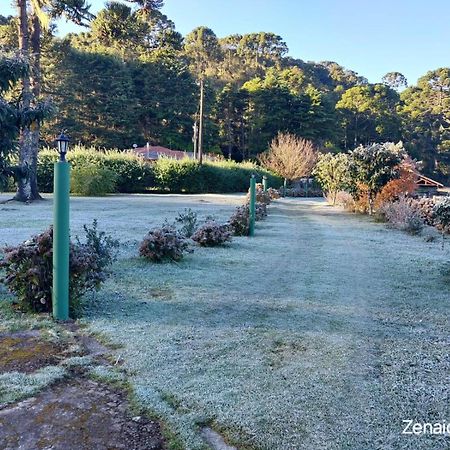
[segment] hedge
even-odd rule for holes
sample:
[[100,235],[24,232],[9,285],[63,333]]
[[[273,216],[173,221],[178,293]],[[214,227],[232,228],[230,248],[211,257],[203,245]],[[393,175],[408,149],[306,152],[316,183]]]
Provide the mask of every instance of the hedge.
[[[249,185],[249,179],[252,173],[256,174],[258,183],[265,174],[268,179],[268,185],[272,187],[279,187],[283,183],[280,178],[252,163],[238,163],[230,161],[205,162],[202,166],[195,161],[187,158],[181,161],[169,158],[162,158],[153,163],[148,163],[140,157],[131,153],[114,150],[101,151],[94,148],[76,147],[68,152],[67,157],[73,168],[92,166],[108,169],[116,174],[116,192],[129,193],[152,191],[179,193],[218,193],[247,192]],[[53,165],[58,157],[56,150],[44,149],[38,155],[38,184],[41,192],[53,192]]]
[[[154,185],[152,166],[140,157],[131,153],[114,150],[101,151],[94,148],[88,148],[76,146],[67,153],[67,159],[71,164],[73,170],[79,167],[94,166],[111,170],[116,176],[116,192],[129,193],[143,192],[150,186]],[[58,158],[57,150],[47,149],[39,151],[37,171],[38,181],[38,187],[41,192],[53,192],[53,164]]]

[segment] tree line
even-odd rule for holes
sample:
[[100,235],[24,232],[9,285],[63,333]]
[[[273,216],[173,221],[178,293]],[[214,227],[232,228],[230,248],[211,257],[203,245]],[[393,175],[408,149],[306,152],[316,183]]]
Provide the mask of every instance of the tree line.
[[[19,124],[22,155],[33,154],[22,150],[48,144],[61,129],[67,129],[74,142],[102,147],[123,149],[148,142],[182,150],[192,150],[193,124],[199,117],[199,83],[205,86],[203,145],[206,151],[219,153],[236,160],[256,158],[279,132],[291,133],[314,142],[316,146],[330,152],[346,151],[375,142],[402,141],[409,154],[422,162],[423,172],[445,182],[449,179],[450,159],[450,68],[441,68],[427,72],[415,85],[409,87],[404,76],[397,72],[388,73],[379,83],[369,83],[364,77],[333,62],[307,62],[288,56],[288,48],[282,37],[270,32],[239,34],[218,38],[210,28],[198,27],[184,37],[176,31],[175,24],[161,12],[162,0],[134,0],[127,4],[111,1],[95,16],[91,14],[84,0],[16,0],[18,11],[17,17],[0,17],[0,43],[4,65],[13,64],[16,55],[28,61],[30,69],[19,86],[15,76],[3,91],[2,98],[8,103],[14,102],[25,110],[38,109],[43,113],[35,119]],[[62,15],[85,27],[85,31],[60,38],[55,36],[55,20]],[[27,167],[33,167],[35,160],[28,158]]]

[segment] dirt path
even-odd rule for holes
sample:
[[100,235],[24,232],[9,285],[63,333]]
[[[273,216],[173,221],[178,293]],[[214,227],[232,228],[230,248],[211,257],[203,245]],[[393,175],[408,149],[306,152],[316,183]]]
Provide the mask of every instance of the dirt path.
[[[95,371],[96,364],[102,363],[101,369],[108,370],[107,354],[108,350],[91,337],[72,332],[75,327],[71,326],[70,334],[73,351],[67,341],[54,343],[46,339],[38,330],[6,333],[0,334],[0,373],[19,380],[18,389],[23,389],[27,398],[21,401],[0,405],[0,449],[5,450],[160,450],[166,449],[159,424],[143,416],[136,416],[131,406],[124,386],[113,386],[90,376],[90,370]],[[71,360],[72,363],[61,378],[33,396],[26,395],[26,383],[20,383],[20,376],[33,375],[46,368],[63,366]],[[88,365],[73,364],[84,360],[92,357]],[[0,386],[0,401],[4,393]]]

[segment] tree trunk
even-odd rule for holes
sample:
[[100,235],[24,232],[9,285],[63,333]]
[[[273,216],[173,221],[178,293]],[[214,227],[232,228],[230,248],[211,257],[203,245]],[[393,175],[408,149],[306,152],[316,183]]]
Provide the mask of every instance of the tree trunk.
[[[18,178],[18,189],[14,199],[23,202],[30,202],[40,198],[37,187],[37,155],[39,135],[39,124],[32,124],[32,126],[23,128],[20,133],[19,143],[20,145],[19,163],[21,168],[21,172]],[[17,0],[17,5],[19,20],[18,26],[19,38],[19,49],[21,54],[26,58],[30,58],[30,37],[28,25],[28,16],[26,0]],[[22,80],[22,105],[23,109],[27,109],[31,107],[33,96],[30,75],[25,75]],[[33,73],[37,55],[38,69],[39,71],[40,41],[40,25],[37,29],[33,26],[33,46],[37,44],[37,53],[30,61]],[[40,75],[38,71],[37,77],[39,81],[36,88],[40,91]],[[37,22],[37,18],[34,19],[33,25]],[[34,73],[33,78],[37,75]]]
[[373,215],[374,205],[374,200],[372,192],[369,191],[368,196],[368,213],[370,216]]

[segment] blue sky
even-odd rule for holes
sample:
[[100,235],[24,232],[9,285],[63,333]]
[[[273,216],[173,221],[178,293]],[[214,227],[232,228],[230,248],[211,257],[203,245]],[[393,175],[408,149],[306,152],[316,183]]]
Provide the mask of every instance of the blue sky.
[[[184,35],[197,26],[204,25],[210,27],[220,38],[229,34],[263,31],[271,31],[283,37],[289,47],[291,56],[308,61],[332,60],[368,78],[370,82],[378,82],[384,74],[390,71],[398,71],[404,74],[410,83],[415,83],[419,77],[429,70],[450,65],[450,0],[421,0],[269,0],[166,0],[163,12],[175,22],[178,31]],[[104,0],[91,0],[92,10],[96,11],[104,5]],[[61,22],[59,26],[62,35],[69,30],[74,31],[74,27]],[[0,14],[13,13],[14,9],[1,7]],[[0,5],[8,4],[9,0],[0,0]]]

